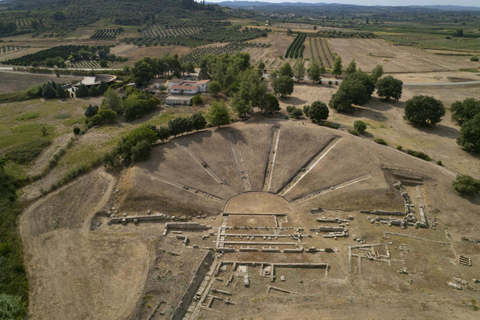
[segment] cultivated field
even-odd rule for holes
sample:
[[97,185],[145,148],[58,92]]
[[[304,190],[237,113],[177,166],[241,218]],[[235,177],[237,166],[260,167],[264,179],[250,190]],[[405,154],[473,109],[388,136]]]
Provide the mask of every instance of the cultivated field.
[[354,58],[358,68],[367,71],[372,70],[375,66],[379,64],[383,65],[384,71],[388,73],[415,72],[427,72],[448,71],[450,68],[436,63],[402,50],[381,40],[375,39],[331,39],[332,47],[333,51],[342,57],[342,61],[346,65]]

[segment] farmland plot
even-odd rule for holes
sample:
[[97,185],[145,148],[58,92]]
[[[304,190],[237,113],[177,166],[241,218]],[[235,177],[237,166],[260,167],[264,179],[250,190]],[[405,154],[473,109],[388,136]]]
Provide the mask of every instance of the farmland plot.
[[153,25],[142,31],[142,36],[148,38],[162,38],[160,39],[166,38],[186,36],[196,34],[202,33],[203,28],[191,26],[184,27],[166,28],[160,25]]
[[342,61],[347,64],[354,58],[358,68],[369,71],[379,64],[383,65],[384,71],[388,73],[421,72],[448,71],[447,67],[427,60],[415,55],[402,50],[381,40],[373,39],[331,39],[332,47],[335,52],[342,57]]

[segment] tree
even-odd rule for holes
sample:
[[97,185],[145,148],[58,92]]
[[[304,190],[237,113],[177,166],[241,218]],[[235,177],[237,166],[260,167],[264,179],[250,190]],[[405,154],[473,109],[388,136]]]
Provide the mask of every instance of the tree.
[[261,107],[261,108],[265,113],[266,116],[268,113],[272,113],[280,110],[279,101],[277,97],[271,94],[266,94],[265,97],[265,102]]
[[289,63],[287,62],[279,69],[278,74],[280,76],[286,76],[290,77],[290,78],[294,76],[293,71]]
[[77,135],[80,133],[80,128],[78,126],[74,126],[73,131],[74,134]]
[[206,69],[205,68],[201,68],[199,74],[198,79],[201,80],[205,80],[210,79],[210,78]]
[[115,111],[108,109],[101,109],[103,108],[99,109],[98,113],[92,117],[91,121],[93,125],[100,125],[108,123],[113,123],[117,121],[118,115]]
[[108,86],[104,81],[101,81],[101,82],[98,87],[97,89],[99,94],[102,95],[107,91],[109,87]]
[[308,77],[312,80],[313,83],[321,80],[321,68],[317,61],[314,61],[308,69],[307,72]]
[[66,98],[65,91],[60,85],[57,88],[56,96],[61,99]]
[[55,89],[49,84],[48,84],[43,88],[42,92],[42,96],[46,99],[51,99],[56,97],[57,96],[56,89]]
[[132,146],[134,146],[139,142],[145,140],[149,142],[151,144],[157,141],[157,135],[156,131],[151,128],[151,127],[144,125],[141,126],[133,130],[126,136],[126,140],[130,142]]
[[258,64],[258,69],[260,70],[264,70],[265,68],[265,63],[262,61],[261,60]]
[[405,117],[408,121],[414,125],[425,126],[429,125],[433,126],[440,121],[445,114],[445,108],[442,102],[432,97],[420,95],[414,97],[406,102],[405,109]]
[[170,129],[167,127],[160,127],[156,130],[158,139],[162,140],[162,142],[163,142],[168,139],[171,135]]
[[308,117],[309,117],[310,106],[309,105],[305,105],[304,107],[303,105],[303,112],[307,118]]
[[468,195],[474,195],[479,193],[480,191],[480,180],[477,180],[470,176],[466,175],[459,175],[453,183],[453,186],[455,190],[461,194]]
[[358,120],[354,122],[354,129],[360,134],[364,133],[367,127],[366,123],[364,121]]
[[313,120],[313,121],[318,122],[322,120],[326,120],[327,119],[329,114],[329,110],[326,104],[320,101],[314,101],[310,106],[308,110],[308,117]]
[[372,69],[372,76],[376,79],[375,82],[382,77],[384,73],[383,67],[382,65],[378,65]]
[[401,98],[402,94],[402,90],[403,82],[400,80],[396,79],[391,76],[386,76],[386,77],[379,79],[376,85],[377,87],[377,92],[378,96],[382,97],[388,101],[392,98],[393,100],[397,101]]
[[345,74],[348,75],[349,75],[355,72],[356,70],[356,63],[354,59],[349,63],[349,64],[345,70]]
[[104,94],[104,98],[102,101],[102,107],[105,107],[110,109],[118,113],[118,114],[122,114],[123,112],[123,102],[119,95],[117,93],[113,88],[109,88]]
[[298,58],[293,68],[293,72],[295,77],[297,78],[297,82],[298,82],[304,78],[305,74],[305,69],[304,62],[302,58]]
[[99,93],[96,87],[97,86],[92,85],[89,90],[89,96],[94,97],[100,96],[99,95]]
[[230,122],[230,113],[228,108],[225,103],[222,98],[222,100],[218,101],[213,101],[209,110],[206,116],[209,122],[212,126],[218,126],[219,129],[221,125],[229,124]]
[[84,84],[80,84],[80,85],[76,91],[75,90],[75,95],[77,98],[88,97],[88,89]]
[[186,122],[185,118],[180,117],[172,119],[168,123],[168,127],[170,131],[171,134],[175,136],[181,134],[185,132],[187,128],[186,127]]
[[84,114],[87,118],[91,118],[97,114],[99,109],[99,107],[98,106],[89,104],[89,105],[86,109]]
[[131,151],[132,155],[132,159],[134,162],[138,162],[147,160],[150,156],[152,149],[152,145],[146,140],[142,140],[132,147]]
[[197,95],[194,95],[192,99],[192,103],[195,105],[199,105],[203,103],[203,100],[199,94],[195,94]]
[[205,128],[207,124],[207,122],[206,120],[201,113],[196,113],[191,117],[193,125],[193,130],[194,128],[197,132],[198,131]]
[[294,83],[292,78],[288,76],[281,76],[279,77],[274,79],[272,83],[272,85],[275,94],[280,94],[282,98],[286,96],[286,95],[290,95],[293,93],[294,87]]
[[333,94],[329,102],[329,106],[333,109],[337,110],[339,112],[351,112],[353,109],[352,105],[352,101],[349,95],[343,90],[339,90],[334,94]]
[[292,31],[289,27],[287,30],[287,35],[292,35]]
[[337,56],[334,61],[334,63],[332,69],[332,74],[336,77],[342,74],[342,60],[340,56]]
[[151,62],[151,58],[144,58],[136,62],[132,70],[134,82],[135,82],[137,86],[141,86],[144,83],[149,81],[154,78],[154,68]]
[[291,112],[291,116],[297,119],[303,116],[303,113],[302,109],[296,108]]
[[467,98],[463,101],[457,101],[452,104],[450,110],[452,114],[452,120],[457,122],[461,124],[466,121],[473,119],[474,116],[480,113],[480,100],[472,98]]
[[457,140],[457,143],[464,148],[471,151],[476,152],[480,152],[480,113],[479,113],[473,117],[473,119],[467,121],[462,124],[460,131],[460,136]]
[[238,92],[234,96],[232,100],[231,104],[233,108],[236,112],[239,117],[244,117],[246,113],[256,107],[260,107],[264,102],[265,96],[267,92],[267,86],[266,82],[261,81],[254,70],[250,68],[242,73],[241,80],[239,85]]
[[208,91],[209,93],[214,95],[215,97],[221,91],[221,87],[220,83],[214,80],[212,80],[209,85],[208,87]]

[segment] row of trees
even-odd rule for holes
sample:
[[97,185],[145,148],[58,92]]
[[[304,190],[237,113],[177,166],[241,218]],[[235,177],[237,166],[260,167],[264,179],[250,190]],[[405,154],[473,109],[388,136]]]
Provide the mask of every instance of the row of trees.
[[456,121],[461,125],[460,136],[457,140],[457,143],[464,148],[470,151],[476,152],[480,152],[480,100],[472,98],[468,98],[463,101],[457,101],[451,105],[452,120]]
[[132,69],[133,79],[137,86],[145,85],[149,81],[154,78],[164,76],[174,76],[179,77],[186,72],[187,73],[191,73],[195,72],[195,65],[191,62],[181,63],[177,54],[172,55],[168,55],[158,58],[154,58],[146,57],[136,62]]
[[107,84],[103,81],[101,81],[101,83],[97,86],[92,85],[89,89],[86,85],[83,84],[83,83],[79,85],[78,89],[75,91],[75,95],[77,98],[92,97],[96,97],[104,94],[109,88]]

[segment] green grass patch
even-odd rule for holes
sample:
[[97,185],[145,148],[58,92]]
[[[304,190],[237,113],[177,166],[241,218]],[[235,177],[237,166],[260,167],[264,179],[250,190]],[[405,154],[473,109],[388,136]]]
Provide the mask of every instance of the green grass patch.
[[77,118],[70,118],[62,123],[67,126],[72,126],[76,124],[81,124],[85,122],[85,117],[81,117]]
[[[32,141],[38,141],[39,138],[51,140],[54,136],[54,127],[47,125],[39,123],[33,123],[14,127],[10,131],[13,133],[11,134],[0,135],[0,149],[11,146],[20,145]],[[46,135],[47,136],[43,137],[42,129],[44,126],[46,129]]]
[[38,112],[27,112],[15,118],[16,120],[21,121],[25,121],[35,119],[39,117],[40,113]]
[[22,209],[16,200],[15,183],[14,179],[3,172],[0,172],[0,271],[0,316],[4,319],[22,319],[26,312],[28,301],[28,282],[23,262],[23,249],[20,237],[18,231],[17,221]]
[[0,94],[0,104],[2,103],[15,102],[19,102],[29,100],[33,98],[30,95],[23,91],[20,92],[8,93],[4,94]]
[[14,147],[8,150],[5,155],[8,159],[13,161],[19,164],[26,164],[30,162],[36,158],[45,148],[51,145],[51,141],[45,138],[42,139],[30,141]]
[[71,118],[71,114],[66,113],[64,114],[58,114],[54,116],[54,119],[66,119]]

